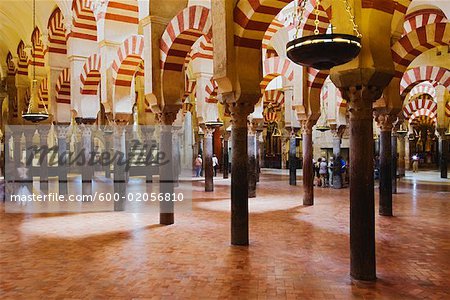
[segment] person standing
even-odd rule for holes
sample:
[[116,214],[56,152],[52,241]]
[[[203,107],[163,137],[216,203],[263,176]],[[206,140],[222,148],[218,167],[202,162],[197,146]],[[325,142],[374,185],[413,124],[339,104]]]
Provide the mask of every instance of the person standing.
[[215,154],[213,154],[212,161],[214,172],[214,176],[217,176],[217,168],[219,164],[218,158],[217,158]]
[[194,166],[196,174],[196,177],[200,177],[201,172],[202,168],[202,159],[200,153],[196,159],[195,158]]
[[412,156],[412,158],[413,164],[412,162],[413,167],[413,171],[414,173],[418,172],[419,162],[419,158],[418,154],[416,154]]
[[321,158],[320,160],[319,167],[319,173],[320,177],[321,187],[327,187],[327,177],[326,179],[328,172],[328,165],[325,158]]
[[334,162],[334,158],[332,157],[330,157],[328,165],[329,184],[331,188],[333,185],[333,176]]

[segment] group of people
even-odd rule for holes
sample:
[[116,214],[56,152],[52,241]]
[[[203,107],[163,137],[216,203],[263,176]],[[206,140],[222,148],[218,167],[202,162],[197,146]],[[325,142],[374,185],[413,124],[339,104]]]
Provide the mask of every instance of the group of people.
[[333,187],[333,180],[336,176],[340,177],[342,183],[342,176],[345,172],[347,167],[345,160],[340,156],[336,157],[330,157],[329,161],[323,157],[318,158],[317,163],[313,158],[314,174],[314,185],[321,187]]
[[[200,155],[199,153],[196,159],[195,158],[194,164],[195,176],[197,177],[201,177],[202,175],[203,165],[203,161],[201,153]],[[219,162],[217,157],[214,153],[212,159],[212,165],[214,173],[214,176],[217,176],[217,171],[219,164]]]

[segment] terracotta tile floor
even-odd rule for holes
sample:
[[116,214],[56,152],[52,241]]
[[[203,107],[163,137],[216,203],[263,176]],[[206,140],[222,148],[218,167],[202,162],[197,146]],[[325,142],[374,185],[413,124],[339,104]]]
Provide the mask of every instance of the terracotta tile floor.
[[229,180],[217,180],[215,193],[204,193],[202,182],[195,183],[193,212],[176,214],[176,225],[166,227],[158,226],[158,215],[107,212],[78,214],[32,215],[0,214],[0,299],[139,299],[146,298],[179,299],[183,298],[208,299],[220,298],[305,299],[424,299],[450,299],[450,187],[446,185],[413,185],[409,183],[399,185],[399,194],[394,196],[395,218],[377,217],[377,282],[370,284],[351,282],[349,275],[349,211],[348,190],[316,189],[316,204],[312,207],[301,207],[302,188],[288,186],[288,177],[279,175],[263,175],[258,186],[258,198],[250,200],[251,247],[233,247],[229,245]]

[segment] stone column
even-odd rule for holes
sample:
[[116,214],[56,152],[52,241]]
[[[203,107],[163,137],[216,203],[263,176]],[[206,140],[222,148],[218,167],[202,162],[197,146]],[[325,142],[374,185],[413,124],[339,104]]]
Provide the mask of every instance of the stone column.
[[346,127],[344,124],[339,126],[335,125],[331,125],[331,131],[333,139],[332,138],[333,154],[335,158],[334,163],[332,179],[333,189],[339,189],[343,187],[343,180],[341,172],[341,161],[337,158],[340,158],[341,150],[342,137],[345,131]]
[[296,146],[296,135],[295,130],[291,131],[289,151],[289,184],[292,185],[296,185],[296,171],[297,167]]
[[261,167],[263,162],[262,161],[263,154],[262,154],[264,147],[264,142],[262,134],[263,130],[261,127],[258,127],[256,133],[256,154],[257,152],[256,160],[257,176],[256,181],[258,182],[260,181]]
[[406,146],[405,142],[406,132],[402,133],[398,133],[398,146],[399,150],[398,165],[398,172],[400,177],[404,177],[405,175],[406,163],[405,159],[406,151]]
[[68,194],[68,155],[67,157],[68,149],[67,140],[68,126],[61,125],[56,127],[57,131],[58,145],[58,176],[59,190],[59,194],[64,195]]
[[24,127],[26,128],[23,130],[25,138],[25,166],[27,167],[29,171],[27,174],[27,179],[26,177],[27,184],[26,184],[30,192],[33,190],[33,175],[31,171],[33,164],[32,160],[36,155],[33,150],[33,139],[35,132],[35,127],[32,129]]
[[229,162],[228,143],[230,134],[228,132],[224,131],[224,132],[222,135],[223,149],[222,154],[223,152],[223,178],[226,179],[227,179],[229,174],[228,169]]
[[344,97],[349,100],[350,145],[350,244],[351,276],[356,279],[361,280],[376,280],[375,240],[374,189],[374,182],[373,173],[374,167],[373,162],[374,154],[372,102],[379,98],[382,90],[375,87],[364,87],[349,87],[343,89]]
[[81,126],[82,134],[82,149],[79,149],[84,152],[85,160],[85,164],[81,166],[82,188],[82,195],[92,195],[92,181],[94,172],[93,166],[88,162],[91,160],[92,142],[92,127],[88,125],[84,124]]
[[391,139],[392,151],[392,192],[393,194],[397,194],[397,169],[398,157],[397,146],[398,148],[397,141],[398,137],[397,130],[399,128],[394,127],[392,131]]
[[256,160],[256,124],[250,121],[248,128],[248,198],[255,198],[256,196],[257,169]]
[[285,153],[287,153],[286,149],[289,142],[289,136],[285,136],[284,130],[280,129],[280,130],[282,133],[281,137],[279,137],[279,140],[281,144],[281,169],[287,169],[287,161]]
[[[112,141],[112,134],[113,132],[109,130],[105,130],[107,131],[104,131],[105,143],[105,152],[111,153]],[[109,163],[108,164],[104,166],[105,170],[105,177],[107,178],[111,178],[111,167]]]
[[[175,120],[178,112],[164,112],[157,115],[162,126],[160,134],[160,144],[159,151],[164,154],[164,156],[168,161],[168,163],[160,166],[160,191],[163,195],[168,194],[172,195],[174,192],[174,185],[173,162],[171,158],[173,157],[172,150],[172,130],[171,126]],[[160,204],[160,224],[165,225],[169,225],[174,224],[174,201],[162,201]]]
[[214,175],[212,159],[213,151],[213,137],[215,129],[214,127],[206,127],[204,131],[204,141],[203,158],[203,162],[205,178],[205,192],[210,192],[214,191],[214,178],[213,180]]
[[125,143],[124,139],[125,127],[120,125],[114,127],[114,152],[113,170],[114,176],[113,181],[114,189],[114,193],[119,195],[119,200],[114,202],[114,211],[124,211],[126,202],[123,197],[127,198],[126,197],[126,184],[125,167],[124,160],[126,159],[125,154]]
[[439,134],[439,156],[440,178],[448,178],[447,158],[448,142],[446,139],[445,133],[445,129],[437,129],[437,130]]
[[[40,153],[41,156],[39,162],[40,160],[40,168],[39,172],[40,176],[40,189],[43,193],[47,193],[48,191],[48,154],[43,152]],[[48,126],[38,127],[38,131],[40,139],[40,143],[41,147],[43,146],[47,146],[48,144],[47,139],[49,132],[49,128]]]
[[314,198],[313,181],[314,177],[313,162],[313,156],[312,133],[312,128],[313,124],[309,121],[303,120],[301,129],[302,130],[303,156],[303,186],[304,192],[303,205],[309,206],[314,204]]
[[392,151],[391,134],[395,117],[388,114],[380,113],[376,113],[375,118],[380,129],[380,155],[379,196],[379,214],[383,216],[392,216],[392,156],[393,158]]
[[229,108],[231,113],[232,123],[232,161],[231,184],[231,243],[234,245],[249,245],[248,216],[248,149],[248,138],[247,117],[253,110],[253,106],[246,101],[229,103]]

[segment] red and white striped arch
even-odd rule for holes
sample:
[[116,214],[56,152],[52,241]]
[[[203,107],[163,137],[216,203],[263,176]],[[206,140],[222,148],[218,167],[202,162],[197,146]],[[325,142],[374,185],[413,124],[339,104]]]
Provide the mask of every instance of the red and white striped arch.
[[272,107],[277,108],[282,107],[283,104],[284,106],[285,99],[285,95],[283,91],[279,90],[266,90],[263,95],[263,99],[264,105],[266,105],[270,103]]
[[216,103],[218,102],[217,97],[217,92],[218,86],[215,80],[211,78],[211,79],[205,87],[205,102],[208,103]]
[[426,127],[424,128],[431,127],[435,127],[437,122],[437,119],[435,118],[431,118],[427,115],[418,115],[411,118],[409,121],[410,125],[411,126],[415,128]]
[[123,86],[127,87],[131,86],[132,81],[137,71],[139,66],[143,61],[144,39],[142,35],[133,35],[126,39],[118,50],[116,57],[113,62],[112,67],[112,75],[115,86]]
[[274,18],[264,35],[263,37],[262,44],[262,49],[271,50],[273,50],[273,48],[269,47],[270,43],[270,42],[273,37],[280,29],[284,27],[284,24],[280,21],[275,18]]
[[403,98],[407,95],[416,84],[425,81],[433,81],[437,82],[442,85],[448,89],[450,88],[450,70],[442,67],[432,66],[423,66],[410,69],[404,73],[400,85],[400,92]]
[[433,114],[436,114],[437,110],[437,103],[432,100],[425,97],[420,97],[411,101],[406,105],[404,107],[402,112],[405,119],[409,119],[411,115],[413,115],[416,111],[424,109],[428,111],[433,112]]
[[418,95],[426,94],[431,96],[434,100],[436,97],[436,90],[433,85],[429,82],[422,82],[415,86],[410,92],[410,97],[412,98]]
[[294,64],[288,59],[280,57],[272,57],[264,61],[263,72],[263,79],[260,84],[261,88],[261,93],[265,93],[264,92],[267,86],[273,79],[279,76],[284,76],[287,80],[292,81],[294,77]]
[[182,102],[184,102],[189,95],[193,92],[195,91],[196,83],[197,83],[196,80],[192,80],[187,77],[189,76],[185,76],[185,92],[182,98]]
[[25,51],[25,45],[23,41],[21,40],[18,45],[17,52],[18,57],[18,61],[17,74],[19,75],[23,75],[27,76],[28,74],[28,57]]
[[34,65],[37,67],[45,67],[44,46],[41,39],[41,33],[38,27],[36,27],[33,32],[31,37],[32,45],[31,57],[29,63],[32,67]]
[[211,14],[208,8],[201,6],[191,6],[186,8],[171,20],[163,34],[160,41],[161,57],[161,68],[164,70],[169,70],[182,72],[186,56],[190,51],[192,46],[196,40],[203,35],[208,35],[211,29]]
[[407,34],[416,29],[429,24],[438,23],[442,23],[447,22],[445,15],[441,10],[437,9],[421,9],[423,10],[416,11],[405,16],[404,30],[404,34]]
[[8,52],[6,60],[7,70],[7,75],[9,76],[13,76],[15,75],[17,70],[16,69],[15,63],[14,63],[12,54],[9,52]]
[[70,72],[69,68],[67,68],[62,71],[61,72],[58,78],[56,85],[56,103],[63,104],[70,104],[71,102],[70,80],[71,80],[70,76]]
[[99,84],[101,79],[101,57],[98,53],[93,53],[87,60],[84,66],[80,75],[80,80],[82,84],[80,90],[81,94],[88,95],[97,95],[98,91]]
[[198,42],[199,46],[199,48],[192,51],[191,54],[191,59],[194,60],[198,58],[208,59],[212,60],[213,58],[213,48],[211,32],[210,34],[201,36],[197,42],[196,43]]
[[276,110],[270,109],[266,109],[264,113],[264,121],[267,123],[278,123],[280,120],[279,114]]
[[312,68],[307,67],[307,85],[309,89],[316,89],[321,90],[327,77],[329,76],[329,71],[327,70],[319,70]]
[[429,24],[421,27],[405,35],[401,38],[392,46],[391,50],[395,68],[395,76],[398,78],[402,78],[403,74],[414,59],[422,53],[439,45],[450,45],[450,23],[436,23],[434,24]]
[[448,101],[445,106],[445,115],[450,118],[450,101]]
[[427,120],[425,119],[433,120],[432,124],[433,123],[436,124],[437,118],[436,113],[428,109],[424,108],[423,108],[414,112],[409,118],[409,123],[412,124],[416,123],[416,124],[421,122],[421,120]]
[[68,37],[80,39],[84,40],[97,41],[97,21],[93,12],[94,8],[94,2],[90,0],[73,0],[72,5],[72,12],[73,16],[72,23],[72,29]]
[[41,82],[38,93],[38,96],[40,101],[38,105],[39,109],[44,109],[44,104],[43,104],[44,102],[47,107],[48,105],[48,101],[49,97],[48,90],[48,79],[46,78],[44,78]]
[[101,6],[102,9],[97,11],[97,19],[99,20],[103,19],[111,21],[115,23],[138,24],[139,22],[139,8],[137,0],[106,0],[104,5]]
[[49,19],[47,29],[48,27],[48,42],[49,40],[48,51],[50,53],[65,54],[67,53],[66,38],[66,32],[64,24],[63,16],[61,10],[57,7],[52,13]]
[[[264,36],[272,21],[285,6],[289,4],[293,0],[239,0],[234,10],[235,34],[235,45],[240,47],[257,49],[261,49]],[[323,0],[321,3],[321,11],[331,13],[331,0]],[[316,3],[315,0],[313,0],[310,5],[306,14],[307,24],[311,23],[312,17],[310,17],[312,10]],[[305,25],[305,30],[313,29]],[[325,13],[327,21],[328,23],[329,16]],[[322,12],[320,16],[320,21],[322,21]]]

